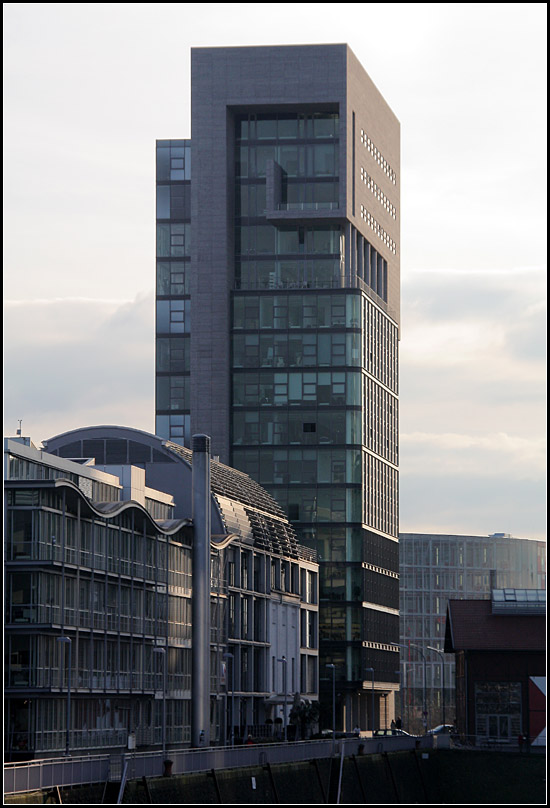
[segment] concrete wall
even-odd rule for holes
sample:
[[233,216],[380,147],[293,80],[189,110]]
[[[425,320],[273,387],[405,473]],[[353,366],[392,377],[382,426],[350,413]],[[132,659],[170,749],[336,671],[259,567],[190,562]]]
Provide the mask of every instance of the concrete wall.
[[[340,804],[545,804],[545,756],[462,750],[433,752],[409,751],[348,757],[343,760]],[[230,771],[216,771],[147,780],[147,790],[142,780],[134,780],[127,784],[123,800],[124,805],[149,803],[149,795],[153,804],[317,804],[334,803],[340,779],[340,759],[335,757],[333,768],[330,759],[271,765],[261,765]],[[99,804],[103,793],[103,784],[61,790],[62,801],[72,804]],[[56,801],[52,790],[4,798],[5,804],[42,804]]]

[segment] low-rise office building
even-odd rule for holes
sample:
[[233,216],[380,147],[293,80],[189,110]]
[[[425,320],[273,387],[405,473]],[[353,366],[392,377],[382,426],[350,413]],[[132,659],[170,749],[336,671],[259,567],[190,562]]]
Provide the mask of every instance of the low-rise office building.
[[400,602],[401,684],[400,703],[396,708],[403,718],[403,725],[410,730],[421,731],[441,723],[455,723],[455,656],[435,652],[433,648],[443,650],[448,600],[481,599],[490,600],[492,590],[498,587],[509,588],[546,589],[546,542],[534,539],[516,538],[502,532],[484,536],[400,533]]
[[[137,430],[117,429],[118,453],[96,459],[89,446],[61,454],[62,437],[53,441],[55,453],[37,450],[26,438],[5,441],[6,629],[5,747],[11,759],[75,752],[125,748],[130,740],[143,749],[191,742],[192,662],[193,526],[190,503],[193,452]],[[315,701],[318,696],[317,644],[318,569],[313,552],[297,544],[294,531],[272,498],[246,475],[212,461],[210,658],[211,742],[222,743],[233,734],[266,732],[268,719],[280,717],[285,725],[295,693]],[[174,471],[173,491],[149,486],[145,457],[163,468],[167,480]],[[135,456],[127,456],[130,442]],[[126,455],[119,451],[126,440]]]
[[448,605],[445,644],[445,652],[456,655],[456,724],[460,736],[469,743],[482,744],[486,743],[519,746],[546,746],[546,592],[541,590],[507,588],[494,590],[490,600],[450,600]]

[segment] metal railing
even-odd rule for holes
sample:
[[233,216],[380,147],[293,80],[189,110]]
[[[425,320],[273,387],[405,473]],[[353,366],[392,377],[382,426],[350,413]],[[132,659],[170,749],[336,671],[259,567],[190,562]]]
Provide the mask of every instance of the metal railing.
[[465,735],[459,733],[451,735],[451,746],[455,748],[463,748],[519,752],[541,751],[546,749],[545,739],[530,738],[522,733],[520,742],[519,737],[509,736],[497,736],[477,734]]
[[386,301],[381,297],[357,275],[350,277],[339,273],[336,277],[325,279],[304,278],[299,280],[284,280],[280,278],[271,278],[264,281],[254,281],[250,280],[243,282],[236,280],[234,289],[238,291],[258,291],[314,290],[341,289],[360,289],[383,311],[397,323],[396,311],[388,305]]
[[[421,748],[434,748],[432,735],[419,738],[399,736],[377,738],[355,738],[337,739],[334,744],[331,739],[278,743],[256,744],[234,747],[211,747],[203,749],[168,750],[173,775],[242,767],[303,761],[326,758],[336,755],[350,755],[376,753]],[[164,759],[161,751],[55,758],[4,764],[4,794],[14,794],[63,787],[111,781],[121,781],[123,774],[127,780],[162,776],[164,772]]]
[[[292,211],[297,210],[301,211],[320,210],[340,210],[340,205],[338,201],[328,201],[326,202],[280,202],[277,206],[277,210],[282,211]],[[264,213],[268,213],[266,210]]]
[[37,760],[23,763],[4,764],[4,794],[14,794],[48,789],[58,786],[66,786],[79,785],[87,783],[104,782],[108,779],[110,770],[110,755],[100,755]]

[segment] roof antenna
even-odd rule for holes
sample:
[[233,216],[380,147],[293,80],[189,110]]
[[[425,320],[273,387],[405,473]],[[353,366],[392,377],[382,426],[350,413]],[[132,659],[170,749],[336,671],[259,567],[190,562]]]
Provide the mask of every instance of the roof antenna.
[[16,435],[21,436],[22,432],[21,423],[22,425],[22,419],[18,419],[19,427],[16,431]]

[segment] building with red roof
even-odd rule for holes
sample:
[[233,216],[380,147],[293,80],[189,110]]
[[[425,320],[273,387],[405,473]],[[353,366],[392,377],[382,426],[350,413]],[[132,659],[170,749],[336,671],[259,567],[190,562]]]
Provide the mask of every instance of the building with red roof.
[[546,595],[545,590],[493,589],[492,600],[450,600],[447,611],[445,652],[456,654],[456,718],[457,730],[462,737],[477,744],[487,742],[523,745],[522,740],[531,745],[545,745],[546,621],[545,617]]

